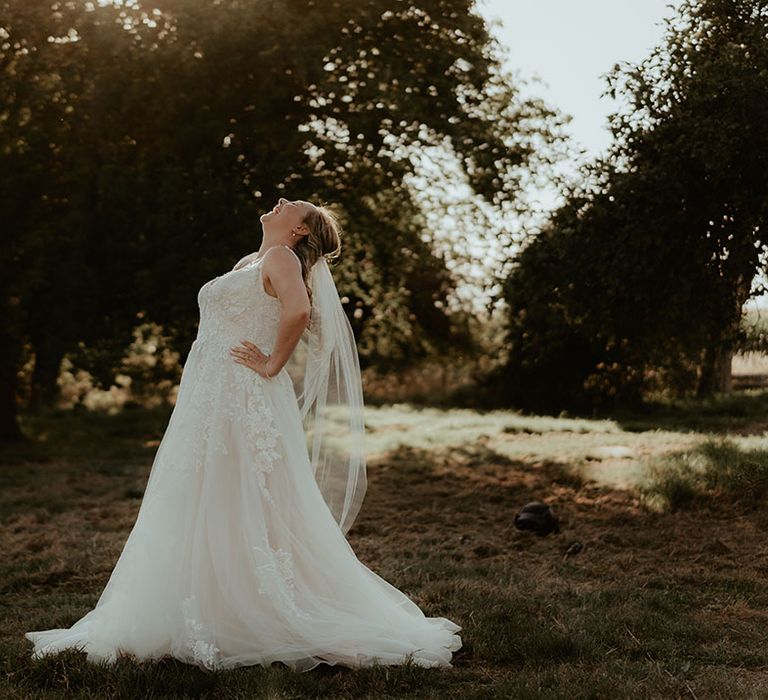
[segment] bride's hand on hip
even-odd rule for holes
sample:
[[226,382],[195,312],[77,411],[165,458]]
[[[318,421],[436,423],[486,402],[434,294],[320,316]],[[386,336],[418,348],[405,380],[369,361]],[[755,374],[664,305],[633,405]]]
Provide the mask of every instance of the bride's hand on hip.
[[245,340],[241,340],[241,345],[230,348],[230,352],[235,362],[246,366],[258,373],[262,377],[272,379],[275,373],[274,369],[270,369],[270,376],[267,376],[267,361],[270,357],[263,353],[257,346],[250,342]]

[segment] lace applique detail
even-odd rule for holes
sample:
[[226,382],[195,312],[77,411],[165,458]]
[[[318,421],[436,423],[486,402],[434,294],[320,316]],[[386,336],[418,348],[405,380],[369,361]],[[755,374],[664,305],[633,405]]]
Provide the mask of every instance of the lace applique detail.
[[238,344],[244,334],[259,347],[271,347],[276,339],[282,305],[279,299],[268,294],[264,288],[261,261],[257,260],[237,269],[232,270],[205,283],[198,292],[198,303],[200,310],[200,321],[197,340],[201,348],[211,359],[215,357],[229,361],[228,349],[234,344]]
[[[245,424],[245,429],[251,452],[251,460],[250,469],[256,478],[260,488],[266,499],[274,506],[274,501],[266,486],[266,474],[273,472],[275,460],[280,458],[281,454],[278,448],[280,436],[274,422],[274,418],[264,398],[262,386],[258,385],[247,392],[246,411],[240,413],[240,418]],[[262,382],[268,381],[256,374]]]
[[256,567],[260,580],[259,593],[269,595],[273,598],[280,598],[296,616],[305,619],[312,619],[312,615],[298,606],[295,601],[295,576],[292,557],[291,553],[281,548],[273,549],[269,544],[265,536],[262,547],[257,546],[253,548],[259,559],[267,558],[266,562]]
[[241,431],[248,445],[249,455],[247,467],[257,479],[259,485],[267,500],[274,502],[266,487],[265,475],[273,471],[276,460],[283,456],[279,448],[281,435],[276,426],[274,416],[265,399],[264,386],[267,381],[278,381],[274,378],[267,380],[248,367],[234,363],[235,384],[232,388],[242,399],[215,402],[216,394],[209,386],[200,386],[193,399],[196,403],[195,413],[201,416],[202,429],[193,433],[188,452],[189,460],[184,459],[185,455],[180,455],[172,461],[177,469],[202,470],[207,458],[214,454],[229,456],[230,452],[226,444],[227,432],[212,429],[212,424],[224,419]]
[[195,618],[193,612],[194,596],[192,595],[182,601],[181,605],[187,634],[187,646],[197,664],[214,671],[219,665],[219,650],[211,640],[211,635],[206,632],[204,625]]
[[[196,471],[201,469],[214,453],[226,457],[230,454],[225,435],[211,428],[224,417],[242,430],[248,441],[251,458],[249,466],[266,498],[271,501],[263,475],[272,471],[275,459],[281,456],[277,449],[280,436],[264,397],[264,384],[277,378],[266,379],[248,367],[235,362],[230,350],[247,338],[266,353],[270,352],[276,339],[282,303],[264,290],[260,258],[218,276],[203,285],[198,294],[200,310],[200,325],[193,347],[198,365],[195,383],[188,387],[194,414],[188,420],[203,427],[195,431],[188,451],[174,462],[178,469]],[[219,392],[224,384],[229,385],[230,401]]]

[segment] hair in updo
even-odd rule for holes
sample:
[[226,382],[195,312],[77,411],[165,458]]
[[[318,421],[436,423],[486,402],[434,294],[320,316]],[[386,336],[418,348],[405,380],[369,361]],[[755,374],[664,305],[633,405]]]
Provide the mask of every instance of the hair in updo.
[[329,263],[338,258],[341,252],[342,236],[342,231],[338,216],[329,206],[321,205],[314,208],[306,215],[302,222],[309,228],[309,234],[304,237],[292,248],[301,261],[303,278],[311,303],[312,299],[312,293],[308,283],[309,274],[312,268],[322,255]]

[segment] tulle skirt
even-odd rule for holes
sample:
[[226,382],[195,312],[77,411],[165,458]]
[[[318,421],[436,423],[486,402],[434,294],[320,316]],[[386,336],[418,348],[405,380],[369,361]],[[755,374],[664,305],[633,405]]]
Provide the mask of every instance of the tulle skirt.
[[197,339],[188,357],[174,409],[154,460],[139,514],[110,578],[95,607],[70,628],[27,632],[25,636],[34,643],[34,658],[69,648],[80,648],[91,662],[113,662],[123,652],[143,661],[169,656],[213,670],[280,662],[297,671],[307,671],[322,663],[353,666],[402,664],[408,659],[423,667],[451,666],[452,653],[461,647],[460,626],[443,617],[427,617],[413,601],[359,561],[327,507],[314,478],[293,385],[285,369],[267,381],[245,366],[223,359],[225,348],[209,346]]

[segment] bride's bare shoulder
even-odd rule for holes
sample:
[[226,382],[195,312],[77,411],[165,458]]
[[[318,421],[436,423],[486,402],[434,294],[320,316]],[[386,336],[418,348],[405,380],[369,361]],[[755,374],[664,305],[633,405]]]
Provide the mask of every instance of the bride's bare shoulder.
[[281,266],[292,265],[296,265],[301,273],[302,266],[301,261],[296,253],[290,246],[284,245],[276,245],[269,248],[264,255],[265,260],[264,263],[265,268],[274,266],[270,264],[270,259],[275,260],[281,261],[277,264]]

